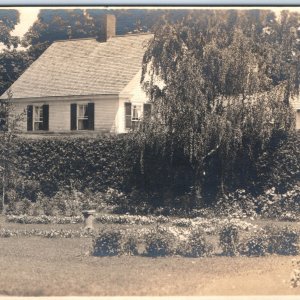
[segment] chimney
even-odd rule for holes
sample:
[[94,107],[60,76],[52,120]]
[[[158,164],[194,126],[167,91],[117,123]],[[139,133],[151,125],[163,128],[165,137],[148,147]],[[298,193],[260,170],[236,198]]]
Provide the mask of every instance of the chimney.
[[114,37],[116,34],[116,19],[115,15],[107,14],[103,16],[101,21],[101,29],[99,33],[99,35],[97,39],[98,41],[105,42],[112,37]]

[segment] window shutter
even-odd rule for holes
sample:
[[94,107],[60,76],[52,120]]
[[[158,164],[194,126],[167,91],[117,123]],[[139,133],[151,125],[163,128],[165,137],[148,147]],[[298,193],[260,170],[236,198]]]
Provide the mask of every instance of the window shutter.
[[0,111],[0,131],[6,131],[8,130],[7,126],[8,114],[6,111]]
[[126,129],[130,129],[132,128],[132,124],[131,109],[131,103],[125,103],[125,127]]
[[44,130],[48,131],[49,129],[49,105],[43,105],[43,130]]
[[88,103],[88,108],[87,106],[88,114],[88,129],[90,130],[94,130],[94,109],[95,111],[94,107],[95,107],[94,103]]
[[143,117],[146,119],[150,117],[151,113],[151,104],[147,103],[144,104],[143,113]]
[[77,130],[77,104],[71,104],[71,130]]
[[6,122],[5,118],[0,117],[0,131],[6,131],[6,127],[5,124],[6,126]]
[[33,107],[32,105],[28,105],[27,108],[27,131],[32,131],[33,129]]

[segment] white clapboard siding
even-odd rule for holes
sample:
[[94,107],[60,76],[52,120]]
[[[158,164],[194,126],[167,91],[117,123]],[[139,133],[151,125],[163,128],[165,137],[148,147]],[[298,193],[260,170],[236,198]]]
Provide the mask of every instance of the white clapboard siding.
[[[16,115],[26,110],[28,105],[38,105],[49,104],[49,132],[59,133],[64,132],[70,132],[71,115],[70,110],[71,103],[82,104],[93,102],[95,106],[94,127],[94,131],[112,133],[116,133],[116,118],[119,106],[118,96],[95,96],[91,97],[85,97],[81,99],[77,97],[74,99],[65,98],[57,99],[36,99],[32,100],[28,99],[21,101],[16,101],[15,106]],[[22,131],[27,131],[27,117],[25,113],[21,126]]]

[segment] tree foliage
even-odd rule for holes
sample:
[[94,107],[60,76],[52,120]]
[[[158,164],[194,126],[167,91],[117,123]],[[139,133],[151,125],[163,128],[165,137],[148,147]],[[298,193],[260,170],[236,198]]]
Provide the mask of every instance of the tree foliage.
[[100,9],[61,9],[45,10],[41,9],[38,18],[38,19],[31,27],[24,37],[22,45],[29,46],[29,54],[36,59],[51,43],[57,40],[65,40],[70,39],[96,37],[102,29],[101,18],[106,14],[112,14],[116,16],[116,35],[122,35],[129,33],[150,31],[154,25],[160,22],[162,16],[167,13],[175,19],[187,12],[180,10],[176,11],[156,10],[149,9],[145,10],[138,10],[132,9],[128,10]]
[[143,154],[154,149],[169,162],[169,187],[172,191],[177,183],[174,179],[176,159],[188,161],[185,166],[186,170],[192,170],[192,179],[188,184],[198,188],[203,193],[210,193],[222,192],[239,187],[256,188],[259,175],[257,161],[272,144],[275,152],[294,130],[294,116],[289,103],[289,98],[298,92],[298,71],[288,58],[293,54],[293,37],[290,32],[290,27],[299,23],[299,15],[284,11],[279,20],[272,11],[252,10],[246,11],[228,10],[207,10],[194,12],[175,22],[168,20],[156,29],[155,34],[144,57],[142,82],[153,104],[152,117],[145,122],[136,135]]
[[19,40],[17,37],[11,36],[11,32],[19,22],[19,14],[18,10],[10,9],[1,9],[0,12],[0,42],[9,47],[14,46],[12,47],[17,47]]
[[2,95],[9,87],[24,71],[31,64],[32,60],[26,51],[19,51],[15,49],[10,50],[5,48],[0,54],[0,95]]
[[15,27],[19,22],[19,11],[12,9],[0,9],[0,41],[5,47],[0,53],[0,95],[2,95],[8,88],[21,74],[29,65],[30,60],[26,52],[27,51],[18,51],[17,48],[20,42],[19,37],[13,36],[11,34]]

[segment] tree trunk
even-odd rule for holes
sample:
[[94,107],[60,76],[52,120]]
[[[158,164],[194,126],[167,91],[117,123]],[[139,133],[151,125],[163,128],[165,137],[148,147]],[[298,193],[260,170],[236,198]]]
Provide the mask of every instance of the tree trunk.
[[224,166],[222,164],[221,171],[220,186],[220,190],[222,198],[225,194],[224,185],[224,169],[223,171]]
[[5,169],[3,169],[2,172],[2,213],[4,216],[5,212],[5,192],[6,194],[5,187]]

